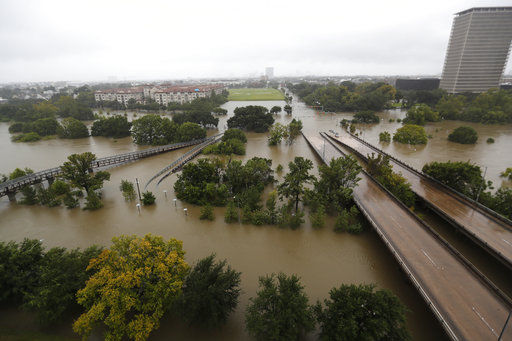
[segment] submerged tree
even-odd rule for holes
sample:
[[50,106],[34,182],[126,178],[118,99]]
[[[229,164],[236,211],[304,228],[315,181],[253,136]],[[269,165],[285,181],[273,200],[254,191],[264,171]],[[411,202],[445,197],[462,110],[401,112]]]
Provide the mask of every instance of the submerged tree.
[[281,197],[290,198],[294,201],[295,211],[297,214],[299,201],[305,190],[305,184],[309,183],[316,178],[308,172],[314,167],[312,161],[301,157],[295,157],[294,161],[289,163],[289,172],[285,175],[283,183],[279,185],[278,192]]
[[205,258],[199,260],[185,280],[182,294],[177,301],[176,307],[179,314],[187,323],[196,325],[207,328],[217,328],[225,324],[230,313],[234,311],[238,303],[238,298],[240,293],[241,273],[234,270],[227,264],[226,260],[220,261],[215,261],[215,255],[213,254]]
[[146,340],[152,331],[158,328],[160,319],[180,293],[189,267],[185,261],[181,241],[174,239],[166,241],[161,237],[147,235],[143,238],[132,236],[124,236],[113,238],[111,248],[104,251],[96,258],[92,260],[87,269],[94,272],[87,282],[85,287],[77,292],[78,303],[84,307],[86,311],[73,323],[73,330],[86,339],[95,327],[103,325],[105,329],[105,338],[109,340],[120,340],[124,337],[135,340]]

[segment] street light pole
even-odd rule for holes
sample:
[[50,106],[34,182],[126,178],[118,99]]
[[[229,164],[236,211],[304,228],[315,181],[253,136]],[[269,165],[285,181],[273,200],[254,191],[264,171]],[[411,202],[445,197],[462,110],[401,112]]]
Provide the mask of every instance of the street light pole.
[[[476,202],[478,202],[479,197],[483,186],[483,184],[481,184],[479,188],[479,190],[476,198]],[[485,178],[487,170],[487,166],[486,165],[483,177],[484,184],[485,182]]]

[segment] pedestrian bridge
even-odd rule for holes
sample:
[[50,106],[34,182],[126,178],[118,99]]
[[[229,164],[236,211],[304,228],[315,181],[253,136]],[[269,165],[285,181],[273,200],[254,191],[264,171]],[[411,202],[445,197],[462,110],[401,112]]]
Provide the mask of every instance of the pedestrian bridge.
[[[97,159],[91,163],[91,172],[95,169],[112,167],[120,165],[147,157],[194,145],[201,144],[215,139],[215,137],[208,137],[208,138],[154,147],[138,151],[120,154]],[[54,182],[52,181],[62,173],[60,167],[55,167],[23,176],[12,180],[9,180],[0,184],[0,197],[7,195],[10,200],[15,200],[15,194],[23,187],[27,185],[31,185],[45,181]]]

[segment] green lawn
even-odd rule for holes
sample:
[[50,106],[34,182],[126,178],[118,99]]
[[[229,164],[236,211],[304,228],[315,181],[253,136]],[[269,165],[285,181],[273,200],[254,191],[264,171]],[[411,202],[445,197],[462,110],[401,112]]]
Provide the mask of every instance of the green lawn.
[[239,89],[229,89],[229,94],[228,101],[249,101],[280,100],[284,100],[284,96],[282,92],[276,89],[272,88],[243,88]]

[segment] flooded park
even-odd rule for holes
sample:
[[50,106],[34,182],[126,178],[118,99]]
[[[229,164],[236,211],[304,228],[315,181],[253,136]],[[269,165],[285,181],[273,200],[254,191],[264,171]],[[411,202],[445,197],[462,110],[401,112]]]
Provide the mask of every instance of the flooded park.
[[[126,202],[118,188],[122,179],[133,181],[137,178],[143,187],[151,177],[193,147],[187,147],[110,169],[111,178],[103,188],[104,207],[96,211],[16,205],[4,197],[0,199],[0,241],[21,241],[25,238],[42,239],[46,248],[57,246],[85,248],[93,244],[109,246],[112,238],[121,234],[142,236],[149,233],[183,241],[187,261],[191,263],[214,252],[219,259],[226,259],[233,268],[242,272],[242,292],[237,309],[223,328],[213,332],[191,328],[169,316],[161,321],[160,327],[150,338],[156,340],[178,339],[244,340],[249,338],[244,326],[244,312],[250,297],[254,296],[258,288],[258,276],[282,271],[300,276],[311,303],[326,298],[330,289],[343,283],[347,284],[374,283],[395,293],[408,308],[407,325],[415,340],[438,340],[446,338],[441,327],[377,234],[369,227],[360,235],[333,232],[334,218],[328,218],[324,229],[313,229],[308,221],[298,230],[282,229],[275,226],[257,226],[241,224],[225,224],[223,218],[224,208],[215,208],[216,219],[212,221],[199,220],[199,207],[175,200],[173,186],[178,175],[174,174],[157,186],[153,182],[148,188],[158,198],[155,206],[143,207],[139,213],[134,202]],[[392,133],[402,125],[395,120],[405,118],[405,110],[395,109],[379,113],[380,124],[357,124],[359,136],[418,169],[429,161],[470,161],[486,169],[486,177],[493,182],[495,187],[512,185],[499,177],[500,173],[512,165],[512,153],[508,150],[512,144],[512,125],[489,125],[451,121],[428,123],[425,128],[431,137],[425,146],[413,146],[396,143],[379,143],[379,132],[386,131]],[[0,123],[0,173],[8,173],[17,167],[28,167],[36,171],[61,165],[70,154],[88,151],[102,157],[148,148],[135,145],[130,137],[118,139],[95,137],[72,140],[57,139],[26,143],[11,142],[7,123]],[[268,133],[248,133],[246,155],[236,158],[247,160],[255,156],[272,159],[272,169],[280,164],[285,167],[297,155],[313,160],[316,167],[321,162],[301,136],[290,145],[267,146]],[[424,219],[460,250],[503,290],[510,295],[512,288],[496,264],[456,233],[440,219],[431,213],[425,212]],[[342,118],[351,119],[352,113],[319,113],[307,107],[302,102],[293,101],[293,115],[275,115],[276,122],[287,123],[294,118],[302,120],[304,132],[316,132],[341,129],[339,123]],[[37,324],[30,314],[3,307],[0,313],[0,329],[37,329]],[[468,125],[476,129],[480,138],[476,145],[465,145],[449,142],[446,135],[459,125]],[[270,108],[275,105],[284,106],[285,101],[262,101],[254,102],[230,101],[221,106],[229,112],[220,118],[218,130],[209,130],[208,134],[213,135],[226,128],[226,120],[233,115],[234,108],[249,105],[260,105]],[[67,338],[75,338],[68,321],[47,333]],[[490,137],[496,141],[493,145],[485,142]],[[134,113],[128,113],[130,119]]]

